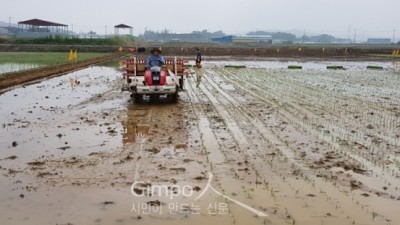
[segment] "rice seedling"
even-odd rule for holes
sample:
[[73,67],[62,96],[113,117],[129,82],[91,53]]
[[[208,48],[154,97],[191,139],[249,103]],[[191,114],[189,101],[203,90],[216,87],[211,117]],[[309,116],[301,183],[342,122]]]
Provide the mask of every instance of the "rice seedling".
[[383,70],[383,67],[382,66],[378,66],[371,65],[367,66],[367,69],[376,70]]
[[327,69],[330,70],[344,70],[346,69],[342,66],[327,66]]
[[289,65],[288,68],[289,69],[293,70],[296,69],[302,69],[302,66],[296,65]]
[[244,65],[226,65],[223,67],[228,68],[232,68],[237,69],[246,68],[246,66]]

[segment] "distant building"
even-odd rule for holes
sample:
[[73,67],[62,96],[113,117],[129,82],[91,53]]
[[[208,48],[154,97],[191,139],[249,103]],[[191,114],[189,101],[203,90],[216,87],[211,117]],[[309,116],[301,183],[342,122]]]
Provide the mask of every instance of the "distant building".
[[215,38],[211,38],[211,40],[214,42],[225,43],[267,43],[271,44],[272,42],[272,36],[268,35],[261,35],[241,36],[234,36],[230,35],[228,36],[219,37]]
[[35,38],[53,36],[68,36],[68,25],[53,22],[37,19],[32,19],[30,20],[29,20],[18,22],[18,26],[19,30],[15,35],[19,38]]
[[9,33],[8,29],[4,28],[0,28],[0,36],[7,36]]
[[270,35],[253,35],[251,36],[243,36],[233,37],[232,43],[270,43],[271,45],[272,41],[272,36]]
[[162,33],[158,34],[156,39],[159,41],[166,42],[208,42],[210,41],[210,37],[209,35],[205,35],[201,33],[183,33],[179,34],[171,33]]
[[370,44],[391,44],[391,39],[387,38],[368,38],[367,42],[365,43]]
[[133,33],[133,27],[123,24],[119,24],[119,25],[114,26],[114,35],[118,36],[119,34],[120,36],[120,29],[128,29],[129,31],[129,35],[131,35],[132,37]]
[[4,36],[10,36],[15,35],[19,32],[23,30],[21,29],[20,29],[17,27],[0,27],[0,29],[3,31],[0,31],[0,35],[1,34]]
[[191,33],[171,33],[167,30],[165,30],[161,32],[156,32],[149,30],[142,35],[139,37],[147,41],[168,42],[181,42],[202,43],[207,43],[212,41],[212,38],[221,37],[225,35],[222,31],[213,32],[213,33],[206,31],[208,30],[198,31],[194,31]]
[[224,43],[232,43],[233,41],[233,36],[231,35],[227,36],[219,37],[211,38],[212,43],[213,42]]

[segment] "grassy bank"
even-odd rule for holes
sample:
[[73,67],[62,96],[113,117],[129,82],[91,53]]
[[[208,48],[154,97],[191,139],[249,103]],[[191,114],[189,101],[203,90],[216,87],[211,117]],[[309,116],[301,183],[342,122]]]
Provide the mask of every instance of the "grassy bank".
[[[56,52],[2,52],[0,55],[0,64],[5,63],[37,64],[42,65],[54,65],[66,63],[68,62],[68,56],[69,52],[62,53]],[[105,55],[104,53],[78,53],[78,61],[86,60],[89,59]]]
[[108,38],[85,38],[69,37],[51,36],[40,38],[0,38],[0,44],[36,44],[59,45],[109,45],[118,46],[122,45],[128,41],[132,41],[135,40],[135,37],[131,36],[112,37]]

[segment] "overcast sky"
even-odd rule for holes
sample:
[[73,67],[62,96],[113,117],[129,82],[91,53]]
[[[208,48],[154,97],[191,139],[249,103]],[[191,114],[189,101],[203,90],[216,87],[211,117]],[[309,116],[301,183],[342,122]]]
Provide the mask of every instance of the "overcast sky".
[[113,1],[95,0],[3,0],[0,4],[0,20],[8,22],[10,16],[13,23],[20,21],[36,18],[66,24],[72,28],[72,23],[75,32],[87,32],[92,30],[100,34],[104,34],[107,28],[109,34],[114,32],[113,26],[122,23],[132,26],[135,34],[143,33],[145,29],[160,30],[167,29],[173,32],[188,32],[206,29],[212,31],[220,30],[230,34],[244,34],[249,31],[259,30],[304,31],[308,34],[321,33],[326,33],[344,37],[354,38],[356,28],[357,38],[378,37],[384,37],[393,38],[393,28],[397,30],[396,40],[400,39],[400,22],[399,18],[400,0],[196,0],[119,0]]

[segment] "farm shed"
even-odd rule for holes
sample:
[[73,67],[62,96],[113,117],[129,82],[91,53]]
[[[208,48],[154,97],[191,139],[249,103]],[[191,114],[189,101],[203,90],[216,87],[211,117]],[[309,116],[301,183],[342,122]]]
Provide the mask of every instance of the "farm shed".
[[22,38],[33,38],[37,37],[58,36],[67,36],[68,34],[68,25],[53,22],[37,19],[33,19],[29,20],[18,22],[18,26],[21,30],[17,33],[17,37]]

